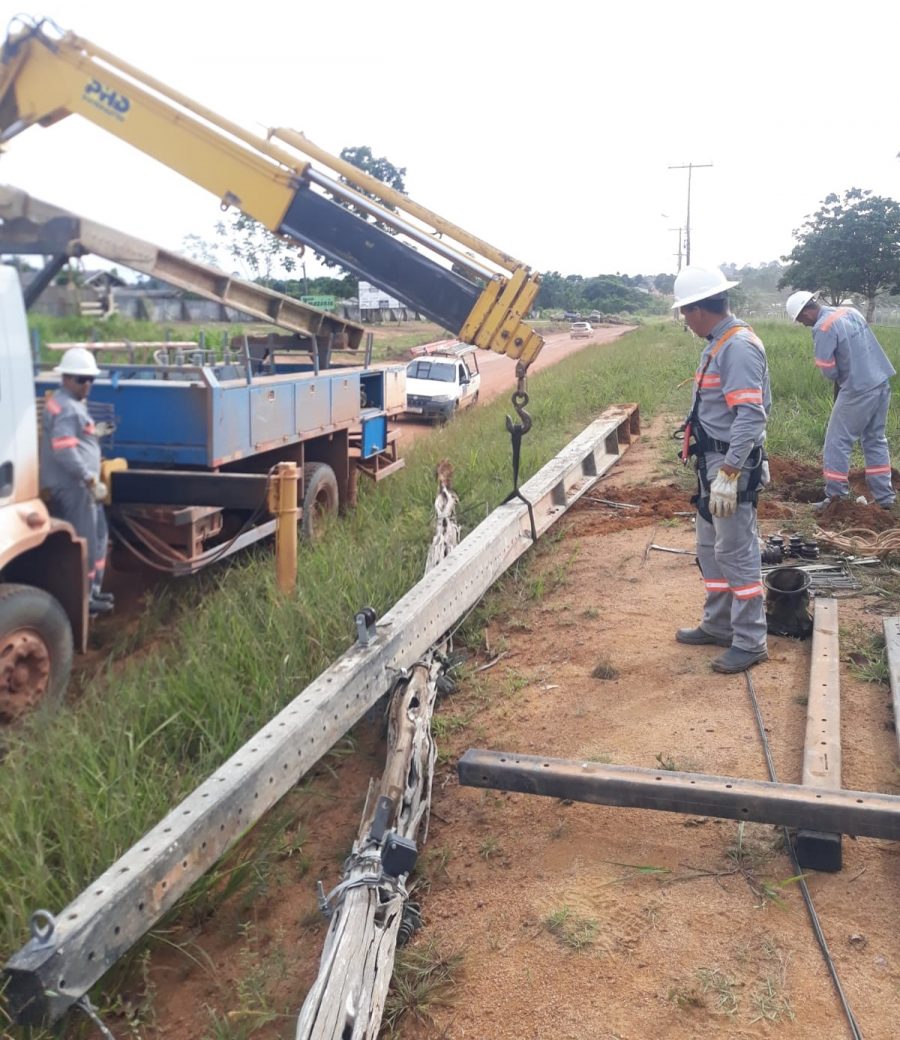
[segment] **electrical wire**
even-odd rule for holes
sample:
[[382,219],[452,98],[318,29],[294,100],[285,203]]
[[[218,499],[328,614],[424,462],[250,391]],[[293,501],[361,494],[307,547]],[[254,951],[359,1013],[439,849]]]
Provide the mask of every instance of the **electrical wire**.
[[883,557],[889,555],[900,555],[900,529],[894,528],[878,533],[871,529],[859,527],[848,528],[840,532],[829,532],[817,527],[814,534],[818,540],[850,554]]
[[[785,845],[790,857],[795,875],[799,880],[799,885],[815,936],[823,956],[854,1040],[863,1040],[862,1035],[843,989],[804,876],[786,826],[783,830]],[[756,693],[749,672],[745,670],[744,677],[756,719],[771,782],[778,783],[777,775]]]
[[[142,539],[145,548],[170,564],[166,566],[150,559],[138,550],[123,534],[122,530],[115,525],[111,525],[123,547],[149,568],[173,576],[185,573],[185,563],[189,568],[189,573],[196,573],[219,560],[230,551],[232,547],[256,522],[266,510],[269,488],[274,468],[269,471],[265,493],[260,503],[233,537],[219,547],[213,554],[194,565],[189,558],[180,554],[170,546],[171,556],[165,554],[148,539],[143,539],[144,532],[142,526],[126,517],[123,518],[134,536]],[[166,546],[158,537],[152,534],[152,539]]]

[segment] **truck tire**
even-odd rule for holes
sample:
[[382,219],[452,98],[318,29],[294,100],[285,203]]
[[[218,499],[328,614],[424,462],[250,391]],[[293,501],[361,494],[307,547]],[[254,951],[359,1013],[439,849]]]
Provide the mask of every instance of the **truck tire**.
[[320,532],[322,519],[336,515],[339,507],[339,492],[336,476],[331,467],[324,463],[306,463],[304,467],[304,492],[302,506],[301,535],[308,541],[315,541]]
[[70,624],[63,609],[56,599],[44,590],[25,585],[1,584],[0,589],[0,724],[14,722],[39,707],[44,710],[58,707],[67,686],[73,659],[73,638]]

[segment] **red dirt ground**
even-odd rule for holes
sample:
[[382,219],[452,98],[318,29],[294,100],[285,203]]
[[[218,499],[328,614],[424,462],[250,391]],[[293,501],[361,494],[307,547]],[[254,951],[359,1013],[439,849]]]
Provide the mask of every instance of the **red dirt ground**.
[[[708,668],[716,647],[680,647],[672,638],[674,628],[697,621],[703,593],[692,557],[646,551],[649,539],[691,550],[694,536],[680,471],[660,465],[665,423],[658,422],[587,496],[640,505],[636,512],[584,501],[563,520],[561,537],[538,545],[520,581],[504,583],[483,642],[502,657],[490,670],[472,674],[438,710],[441,753],[420,892],[426,927],[414,942],[460,953],[462,968],[447,1006],[436,1003],[399,1027],[399,1037],[494,1040],[706,1040],[839,1040],[848,1034],[776,828],[460,788],[454,763],[469,746],[765,780],[765,764],[742,676],[717,676]],[[285,800],[276,856],[225,903],[186,910],[119,998],[132,1015],[109,1018],[116,1036],[292,1038],[295,1012],[315,974],[325,925],[316,913],[315,881],[333,886],[357,828],[368,777],[381,771],[378,731],[365,722],[355,729],[356,753],[333,756]],[[809,875],[809,885],[845,989],[866,1040],[894,1040],[900,1018],[900,939],[891,910],[900,879],[900,845],[845,837],[843,872]],[[843,781],[845,787],[898,793],[897,747],[887,686],[863,681],[842,659]],[[780,780],[797,783],[801,776],[811,644],[772,637],[769,660],[751,672]],[[775,485],[760,512],[762,533],[810,525],[809,511],[789,498],[814,470],[774,460]],[[864,636],[879,631],[884,599],[864,596],[840,602],[842,658],[866,648]],[[884,519],[873,507],[851,507],[853,524]]]

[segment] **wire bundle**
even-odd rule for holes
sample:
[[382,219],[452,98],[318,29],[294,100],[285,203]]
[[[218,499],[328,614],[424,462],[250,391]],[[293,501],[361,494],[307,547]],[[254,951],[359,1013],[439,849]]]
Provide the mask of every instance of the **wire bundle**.
[[817,527],[814,534],[818,540],[848,554],[855,555],[884,557],[894,555],[900,555],[900,526],[878,533],[868,528],[858,527],[848,528],[840,532],[829,532]]

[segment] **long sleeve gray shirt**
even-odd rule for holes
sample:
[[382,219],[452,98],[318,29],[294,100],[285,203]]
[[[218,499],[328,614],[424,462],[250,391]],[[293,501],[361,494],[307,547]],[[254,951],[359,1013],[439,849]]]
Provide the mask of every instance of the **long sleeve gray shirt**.
[[880,385],[895,374],[895,370],[861,313],[852,307],[823,307],[812,330],[816,364],[823,376],[852,392],[863,392]]
[[710,333],[695,375],[694,401],[699,396],[698,420],[708,435],[730,445],[724,461],[726,465],[742,468],[753,450],[765,442],[767,418],[772,404],[765,347],[749,326],[732,315],[727,315]]
[[99,479],[101,456],[100,445],[86,403],[74,398],[62,387],[46,401],[43,414],[40,464],[41,486],[50,490],[85,485],[91,478]]

